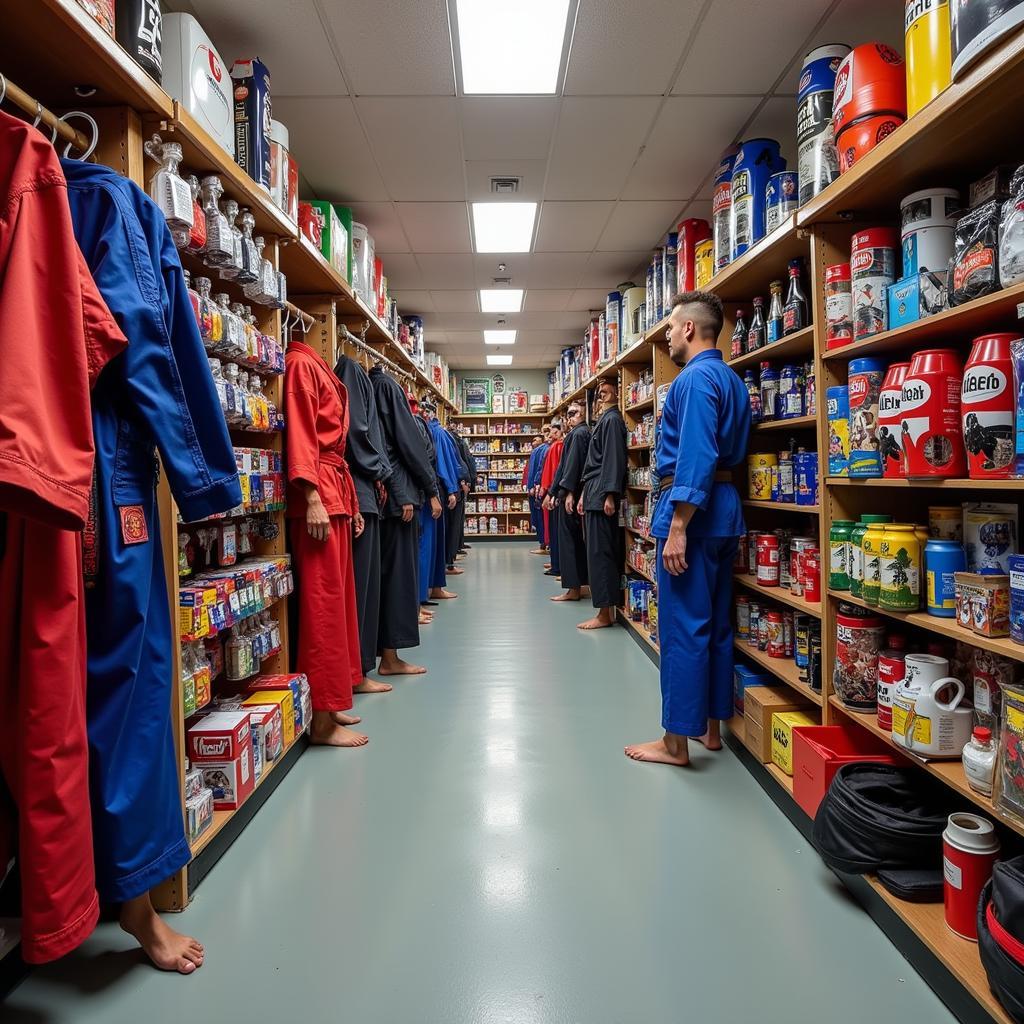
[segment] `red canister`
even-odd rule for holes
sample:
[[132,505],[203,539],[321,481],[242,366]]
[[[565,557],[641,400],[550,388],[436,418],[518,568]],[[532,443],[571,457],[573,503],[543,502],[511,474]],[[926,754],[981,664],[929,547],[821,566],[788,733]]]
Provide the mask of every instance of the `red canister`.
[[892,697],[897,686],[905,677],[905,651],[890,648],[880,653],[878,661],[877,700],[877,722],[879,727],[887,731],[892,731]]
[[894,363],[888,369],[882,383],[879,396],[878,433],[877,433],[884,477],[897,478],[906,476],[901,440],[902,436],[901,423],[901,397],[902,387],[910,367],[910,363]]
[[966,449],[969,477],[983,479],[1005,478],[1010,477],[1014,453],[1014,426],[1015,404],[1011,350],[1011,343],[1020,340],[1020,335],[1001,333],[978,337],[974,340],[964,373],[961,396],[961,409],[964,445]]
[[821,603],[821,587],[820,556],[817,549],[810,549],[801,555],[801,565],[803,573],[803,587],[805,600],[810,603]]
[[953,349],[934,349],[915,353],[903,385],[900,402],[903,450],[907,477],[912,478],[944,478],[965,476],[967,466],[961,424],[961,395],[963,375],[959,357]]
[[767,615],[767,628],[768,632],[767,643],[767,652],[769,657],[781,659],[785,657],[784,629],[782,613],[778,611],[770,611]]
[[691,218],[679,222],[677,226],[678,240],[677,269],[677,291],[682,292],[691,291],[696,288],[696,266],[695,249],[698,244],[711,238],[712,232],[710,224],[703,219]]
[[891,48],[881,43],[867,43],[854,47],[837,68],[833,105],[833,128],[837,135],[854,122],[870,115],[890,113],[906,117],[906,83],[903,57]]
[[972,941],[977,941],[976,925],[981,891],[990,878],[1000,851],[1000,843],[992,823],[982,816],[964,812],[950,814],[943,837],[944,877],[944,903],[946,924],[955,934]]
[[849,263],[841,263],[825,267],[825,307],[827,348],[832,349],[841,347],[853,341],[852,292],[851,267]]
[[902,115],[887,113],[867,116],[851,123],[836,137],[836,144],[839,156],[839,166],[840,174],[845,174],[861,159],[878,145],[906,120]]
[[757,534],[757,582],[760,586],[769,587],[776,587],[780,585],[780,559],[779,540],[776,535],[767,533]]

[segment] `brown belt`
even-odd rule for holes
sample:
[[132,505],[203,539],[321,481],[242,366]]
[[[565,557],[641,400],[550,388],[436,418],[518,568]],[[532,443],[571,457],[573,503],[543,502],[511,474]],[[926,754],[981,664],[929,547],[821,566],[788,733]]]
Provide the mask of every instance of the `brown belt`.
[[[714,475],[714,482],[725,483],[733,483],[733,478],[731,470],[718,470]],[[669,489],[674,485],[674,476],[660,477],[658,489],[659,493]]]

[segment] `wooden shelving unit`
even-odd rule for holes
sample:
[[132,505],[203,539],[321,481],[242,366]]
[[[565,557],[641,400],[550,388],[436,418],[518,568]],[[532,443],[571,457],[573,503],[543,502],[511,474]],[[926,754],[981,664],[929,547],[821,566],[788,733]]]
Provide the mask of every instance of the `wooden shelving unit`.
[[791,594],[788,589],[781,587],[763,587],[757,584],[756,578],[747,573],[736,573],[733,580],[740,586],[751,591],[768,600],[773,600],[793,608],[800,612],[820,619],[822,612],[821,602],[815,603],[807,601],[804,597]]
[[815,429],[817,425],[817,416],[803,416],[786,419],[773,420],[756,424],[751,428],[758,433],[767,432],[776,432],[788,430],[809,429]]
[[745,506],[753,508],[773,509],[771,510],[818,515],[820,512],[820,505],[799,505],[792,503],[754,499],[746,498],[742,502]]
[[780,659],[769,657],[766,652],[761,651],[755,646],[748,645],[745,640],[735,637],[734,646],[744,656],[771,673],[788,686],[798,692],[812,703],[820,707],[823,705],[823,695],[815,691],[799,678],[799,669],[791,658]]
[[[749,353],[727,360],[727,364],[734,369],[741,372],[747,369],[754,369],[766,361],[776,361],[800,356],[809,357],[813,353],[814,343],[814,327],[807,327],[768,345]],[[806,245],[804,254],[806,258]]]

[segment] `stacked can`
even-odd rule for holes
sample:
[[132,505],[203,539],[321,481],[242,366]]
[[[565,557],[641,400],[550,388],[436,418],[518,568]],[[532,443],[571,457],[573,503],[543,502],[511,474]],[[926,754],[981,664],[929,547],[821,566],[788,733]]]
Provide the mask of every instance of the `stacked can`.
[[882,467],[878,436],[878,410],[880,393],[885,371],[884,361],[869,357],[852,360],[849,365],[848,381],[849,405],[849,433],[850,449],[849,476],[859,478],[881,477]]

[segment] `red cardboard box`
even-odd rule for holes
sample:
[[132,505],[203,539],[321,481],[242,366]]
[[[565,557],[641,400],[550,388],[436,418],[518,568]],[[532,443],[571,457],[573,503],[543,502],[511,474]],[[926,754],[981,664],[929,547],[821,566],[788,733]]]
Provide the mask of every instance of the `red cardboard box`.
[[196,765],[203,771],[204,784],[213,791],[214,808],[218,810],[234,810],[241,806],[255,788],[252,745],[251,740],[244,747],[238,757],[231,760],[215,762],[211,761],[202,761]]
[[188,730],[187,739],[188,756],[193,762],[210,761],[223,762],[237,759],[246,747],[250,748],[249,756],[251,765],[251,731],[250,714],[246,711],[218,711],[205,716]]
[[798,726],[793,729],[793,795],[800,807],[813,819],[819,806],[836,772],[841,765],[853,762],[868,762],[890,764],[898,763],[897,759],[885,744],[865,730],[853,726],[835,725],[831,726]]

